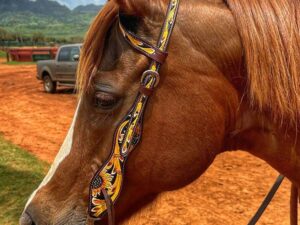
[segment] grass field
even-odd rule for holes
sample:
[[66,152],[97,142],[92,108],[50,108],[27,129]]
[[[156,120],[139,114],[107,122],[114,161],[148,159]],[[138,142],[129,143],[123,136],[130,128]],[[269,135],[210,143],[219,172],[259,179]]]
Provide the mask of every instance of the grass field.
[[39,184],[43,178],[48,168],[48,165],[25,151],[3,139],[0,135],[0,213],[0,225],[14,225],[18,224],[18,219],[28,198],[32,192]]
[[12,66],[19,65],[34,65],[37,63],[35,62],[23,62],[11,61],[9,62],[4,62],[4,64],[9,65],[14,65]]
[[0,58],[6,58],[6,52],[0,50]]

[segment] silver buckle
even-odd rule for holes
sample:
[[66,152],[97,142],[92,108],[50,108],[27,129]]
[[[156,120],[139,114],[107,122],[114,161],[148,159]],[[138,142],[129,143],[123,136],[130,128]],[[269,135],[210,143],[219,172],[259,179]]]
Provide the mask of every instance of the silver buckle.
[[141,85],[144,86],[145,86],[145,82],[147,82],[146,78],[147,80],[147,78],[151,79],[149,78],[154,78],[155,80],[155,85],[154,83],[153,88],[156,88],[158,85],[160,81],[160,76],[158,72],[153,70],[147,70],[142,74],[141,81]]

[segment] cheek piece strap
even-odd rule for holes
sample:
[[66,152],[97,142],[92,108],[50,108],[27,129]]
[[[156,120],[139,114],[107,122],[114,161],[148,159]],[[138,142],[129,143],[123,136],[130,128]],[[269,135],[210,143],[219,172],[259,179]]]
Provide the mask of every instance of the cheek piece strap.
[[94,176],[90,184],[88,213],[91,220],[102,220],[107,214],[109,224],[114,224],[114,211],[113,207],[120,196],[125,172],[125,164],[129,155],[137,145],[141,139],[143,118],[144,113],[149,97],[159,82],[159,69],[164,62],[167,56],[167,50],[170,39],[175,23],[179,6],[179,0],[170,0],[169,6],[167,11],[166,18],[161,31],[160,37],[157,43],[157,46],[153,46],[147,42],[128,31],[119,23],[120,30],[128,44],[134,48],[135,50],[151,59],[149,69],[144,72],[141,77],[141,83],[138,95],[137,96],[135,102],[127,114],[119,124],[115,132],[113,140],[113,146],[109,158],[97,172]]

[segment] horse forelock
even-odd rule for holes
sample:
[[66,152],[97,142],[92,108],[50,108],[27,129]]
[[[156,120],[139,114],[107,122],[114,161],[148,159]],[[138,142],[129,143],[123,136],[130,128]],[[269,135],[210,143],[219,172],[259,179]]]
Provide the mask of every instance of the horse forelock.
[[108,3],[106,4],[95,18],[90,27],[87,33],[81,52],[81,57],[77,73],[77,88],[79,92],[79,97],[83,93],[87,91],[90,84],[91,80],[96,73],[102,57],[104,46],[105,41],[105,37],[110,27],[114,21],[118,13],[119,5],[114,1],[108,1]]
[[247,88],[246,92],[249,98],[251,105],[258,111],[270,114],[280,124],[288,124],[297,127],[297,123],[300,111],[299,105],[300,95],[299,81],[300,61],[300,2],[293,0],[281,0],[277,1],[267,0],[226,0],[235,18],[238,28],[244,50],[245,62],[247,70]]
[[86,35],[84,43],[81,52],[81,57],[77,74],[77,88],[79,92],[79,96],[88,90],[92,79],[97,72],[101,62],[103,53],[106,35],[111,26],[115,20],[117,16],[119,11],[123,11],[128,14],[139,16],[151,15],[156,17],[158,10],[165,9],[168,1],[164,0],[140,0],[136,1],[132,0],[112,0],[108,1],[99,13],[95,18],[90,27]]

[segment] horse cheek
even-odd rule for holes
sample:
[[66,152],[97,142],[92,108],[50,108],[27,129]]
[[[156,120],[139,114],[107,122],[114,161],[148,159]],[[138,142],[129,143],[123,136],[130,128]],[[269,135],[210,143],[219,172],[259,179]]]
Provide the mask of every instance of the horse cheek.
[[223,111],[216,109],[214,114],[203,112],[202,119],[192,118],[185,124],[176,125],[176,128],[169,125],[170,129],[163,132],[158,132],[158,130],[152,130],[145,135],[142,142],[129,158],[126,170],[126,178],[129,182],[133,183],[150,192],[157,192],[173,190],[183,187],[195,180],[210,166],[217,154],[221,151],[223,143],[225,130],[225,122]]

